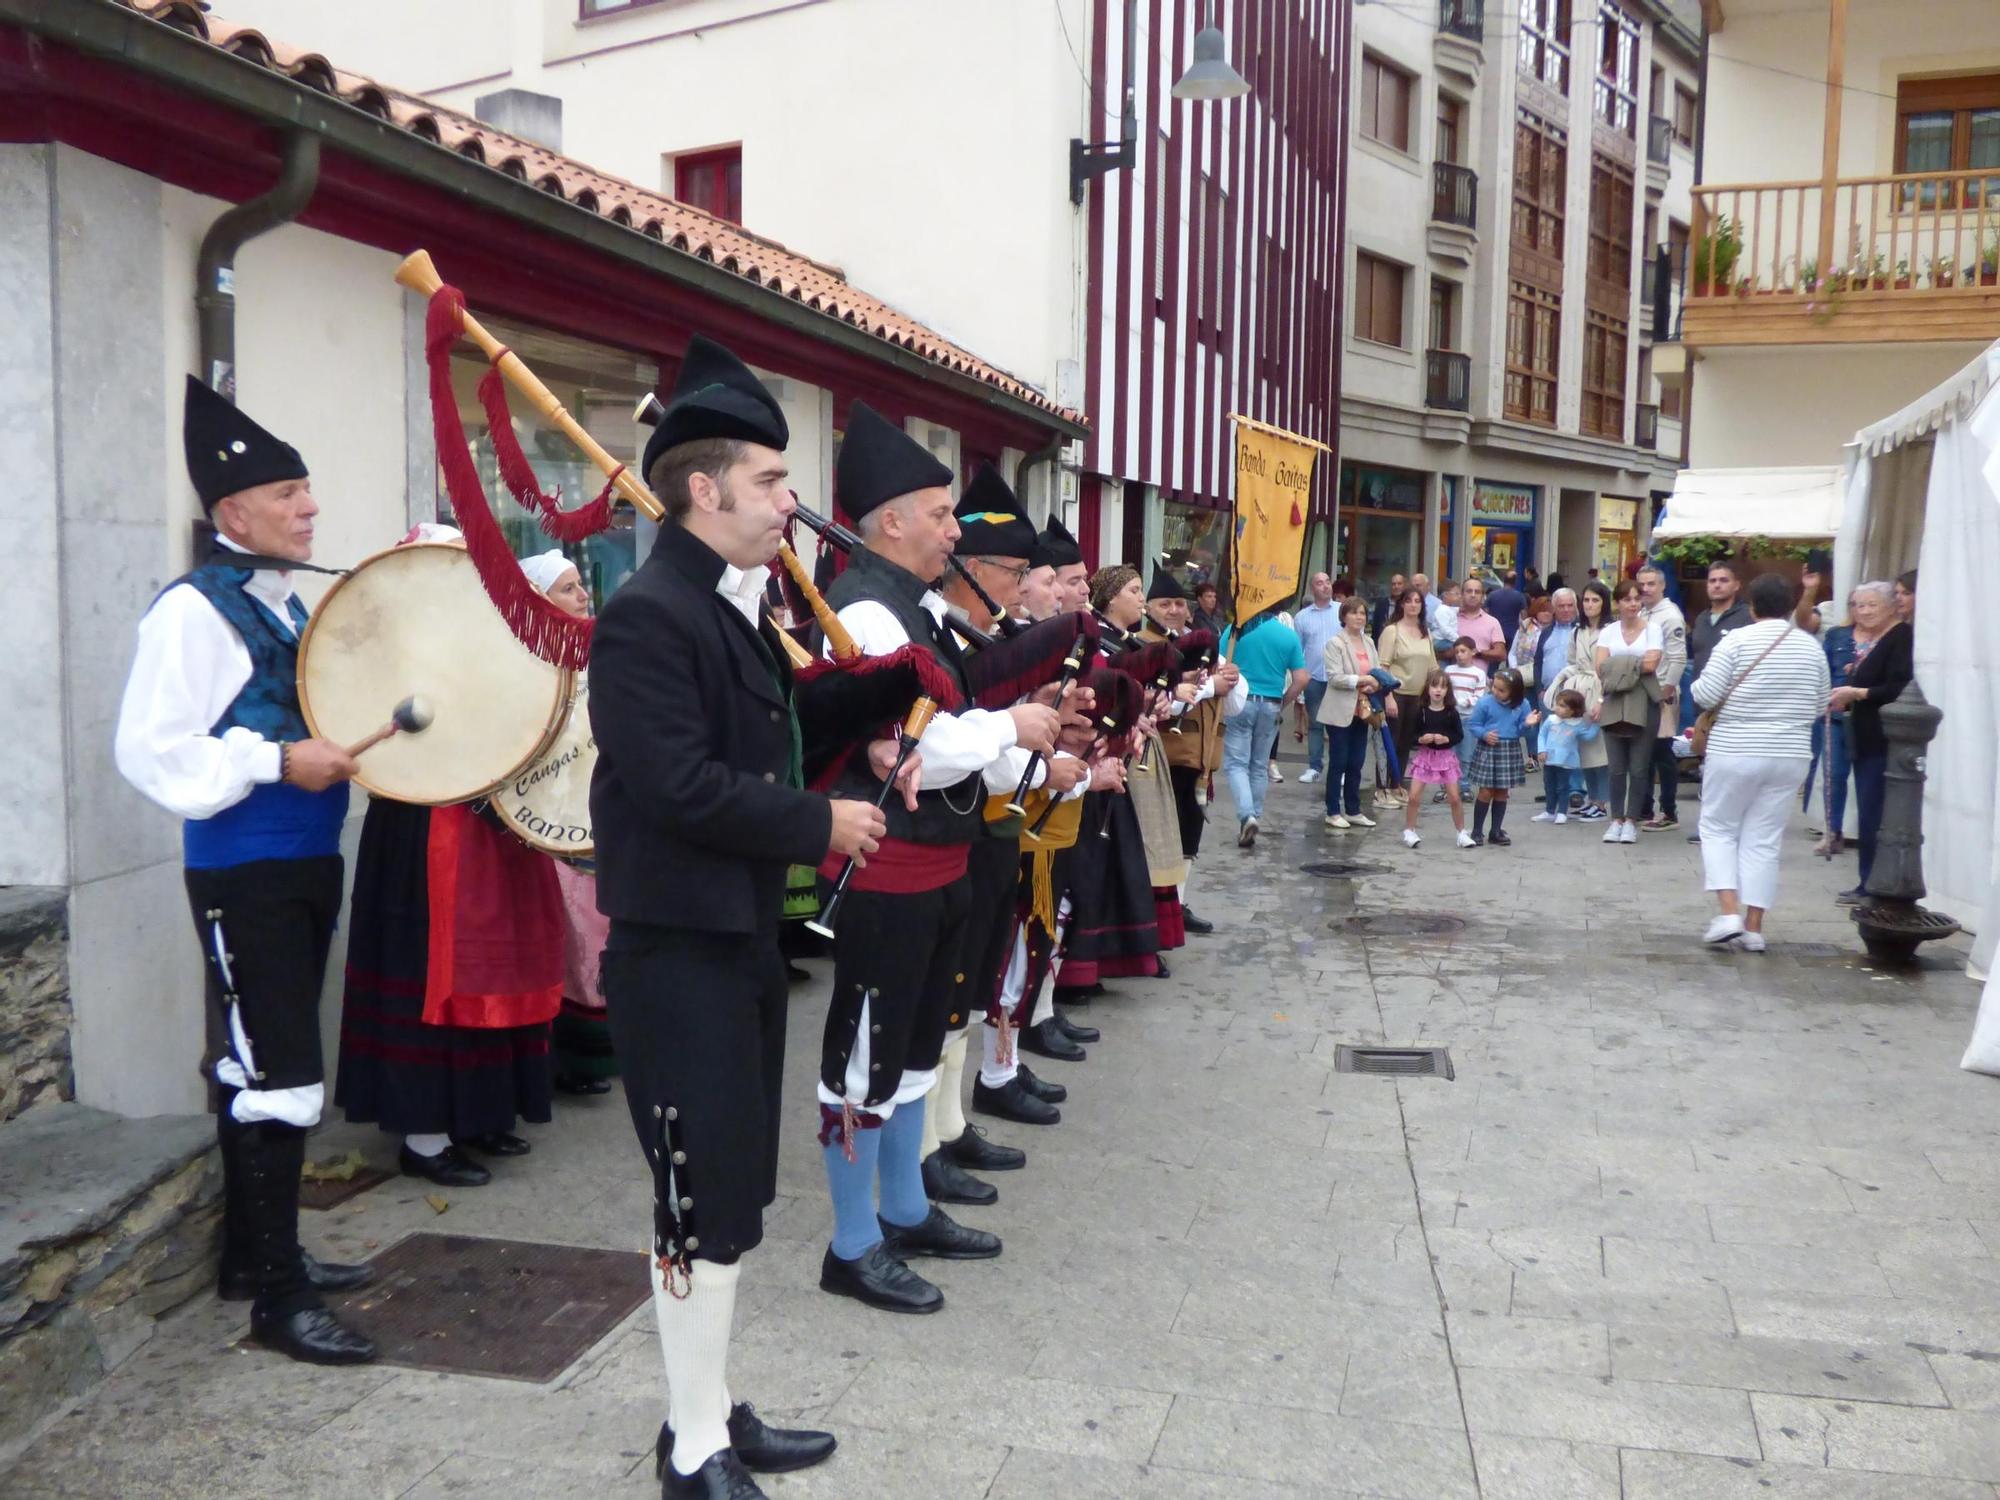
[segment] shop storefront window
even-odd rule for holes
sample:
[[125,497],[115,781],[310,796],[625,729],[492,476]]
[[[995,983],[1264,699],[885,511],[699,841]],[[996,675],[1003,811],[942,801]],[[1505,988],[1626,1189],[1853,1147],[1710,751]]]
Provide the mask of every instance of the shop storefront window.
[[1354,583],[1356,591],[1371,599],[1383,596],[1394,573],[1413,573],[1421,563],[1426,476],[1417,472],[1375,468],[1351,464],[1343,467],[1335,574]]
[[1476,480],[1470,503],[1467,570],[1504,577],[1508,571],[1521,569],[1535,560],[1534,544],[1539,492],[1538,487]]
[[1162,501],[1162,549],[1167,557],[1167,565],[1190,593],[1202,582],[1215,582],[1222,587],[1231,512],[1184,504],[1169,499]]
[[[640,397],[658,385],[658,366],[627,352],[496,319],[481,318],[497,339],[515,351],[555,394],[570,413],[610,454],[638,459],[645,431],[631,415]],[[476,354],[454,353],[451,375],[460,413],[489,504],[518,557],[544,552],[557,545],[540,530],[538,519],[519,506],[502,484],[477,386],[490,367]],[[510,390],[510,405],[519,442],[545,493],[557,493],[565,510],[590,502],[604,486],[604,475],[520,396]],[[637,562],[632,509],[620,505],[610,530],[566,548],[598,609],[633,570]],[[436,488],[439,520],[455,523],[440,474]]]
[[1624,576],[1624,570],[1638,554],[1637,536],[1639,500],[1606,496],[1598,500],[1598,541],[1596,563],[1600,576],[1608,580],[1615,580]]

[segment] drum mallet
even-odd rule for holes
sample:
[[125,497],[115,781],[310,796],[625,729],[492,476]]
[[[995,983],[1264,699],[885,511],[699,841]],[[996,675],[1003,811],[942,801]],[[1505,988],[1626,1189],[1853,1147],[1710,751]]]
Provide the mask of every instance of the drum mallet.
[[348,756],[357,757],[377,744],[399,732],[418,733],[429,727],[434,716],[429,700],[421,695],[411,695],[397,704],[388,723],[345,750]]
[[[897,754],[892,768],[885,779],[874,804],[878,811],[884,807],[902,771],[937,709],[936,703],[928,697],[918,697],[912,706],[900,730]],[[856,867],[855,857],[850,856],[838,875],[833,888],[819,916],[805,923],[808,930],[828,939],[834,938],[833,920]]]

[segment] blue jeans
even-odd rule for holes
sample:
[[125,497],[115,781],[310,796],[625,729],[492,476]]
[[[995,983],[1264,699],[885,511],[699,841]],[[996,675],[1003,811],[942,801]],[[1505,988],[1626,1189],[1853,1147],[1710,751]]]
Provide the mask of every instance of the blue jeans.
[[1304,689],[1303,700],[1307,722],[1306,737],[1309,766],[1314,772],[1321,772],[1325,765],[1324,749],[1331,741],[1335,732],[1332,727],[1320,724],[1316,718],[1327,688],[1326,681],[1309,679]]
[[1850,750],[1845,720],[1843,716],[1834,719],[1830,746],[1826,741],[1826,718],[1815,720],[1812,733],[1812,758],[1802,790],[1802,810],[1810,812],[1815,773],[1825,761],[1827,812],[1824,831],[1838,835],[1844,828],[1849,776],[1851,771]]
[[1223,768],[1240,823],[1248,817],[1261,816],[1269,784],[1268,765],[1279,727],[1280,707],[1276,700],[1252,696],[1241,713],[1225,722]]
[[1854,758],[1852,765],[1855,783],[1859,828],[1857,839],[1859,874],[1857,888],[1865,890],[1868,884],[1876,851],[1885,795],[1886,753]]
[[1581,790],[1581,772],[1570,768],[1545,763],[1542,770],[1544,790],[1545,811],[1554,814],[1567,814],[1569,797],[1572,789]]
[[1463,736],[1458,744],[1454,748],[1461,768],[1461,782],[1465,781],[1469,775],[1472,760],[1478,743],[1468,731]]
[[1606,807],[1609,799],[1609,768],[1608,764],[1580,769],[1585,797],[1589,802]]
[[1326,781],[1325,808],[1328,817],[1340,813],[1355,815],[1361,812],[1361,785],[1371,731],[1367,723],[1358,717],[1345,727],[1326,726],[1331,753]]

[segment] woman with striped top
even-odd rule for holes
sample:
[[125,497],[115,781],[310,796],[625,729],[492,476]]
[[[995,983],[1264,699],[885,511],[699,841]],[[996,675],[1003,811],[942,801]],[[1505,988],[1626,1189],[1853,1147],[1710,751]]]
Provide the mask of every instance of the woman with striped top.
[[1810,759],[1812,728],[1825,709],[1831,685],[1825,653],[1812,637],[1793,623],[1794,589],[1784,578],[1768,573],[1755,579],[1748,590],[1753,623],[1723,636],[1691,690],[1699,707],[1719,710],[1708,737],[1702,780],[1700,831],[1706,888],[1716,894],[1719,910],[1704,934],[1710,944],[1740,943],[1745,951],[1764,952],[1763,918],[1776,896],[1781,838]]

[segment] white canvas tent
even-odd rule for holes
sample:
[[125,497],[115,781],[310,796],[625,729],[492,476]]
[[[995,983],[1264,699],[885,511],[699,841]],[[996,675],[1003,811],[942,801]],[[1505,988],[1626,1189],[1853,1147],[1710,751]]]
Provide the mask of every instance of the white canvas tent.
[[1845,469],[1841,466],[1809,467],[1684,469],[1678,472],[1664,515],[1652,530],[1655,537],[1706,535],[1733,538],[1758,536],[1791,541],[1824,541],[1838,534],[1844,514]]
[[[1976,932],[1973,971],[1990,975],[2000,926],[2000,626],[1991,604],[2000,573],[2000,343],[1996,343],[1950,380],[1897,414],[1860,431],[1849,451],[1844,518],[1836,545],[1836,598],[1864,579],[1886,579],[1912,566],[1921,569],[1915,647],[1916,678],[1927,698],[1944,712],[1939,732],[1928,753],[1924,817],[1924,874],[1931,903]],[[1978,1037],[1965,1065],[2000,1074],[2000,978],[1988,977]]]

